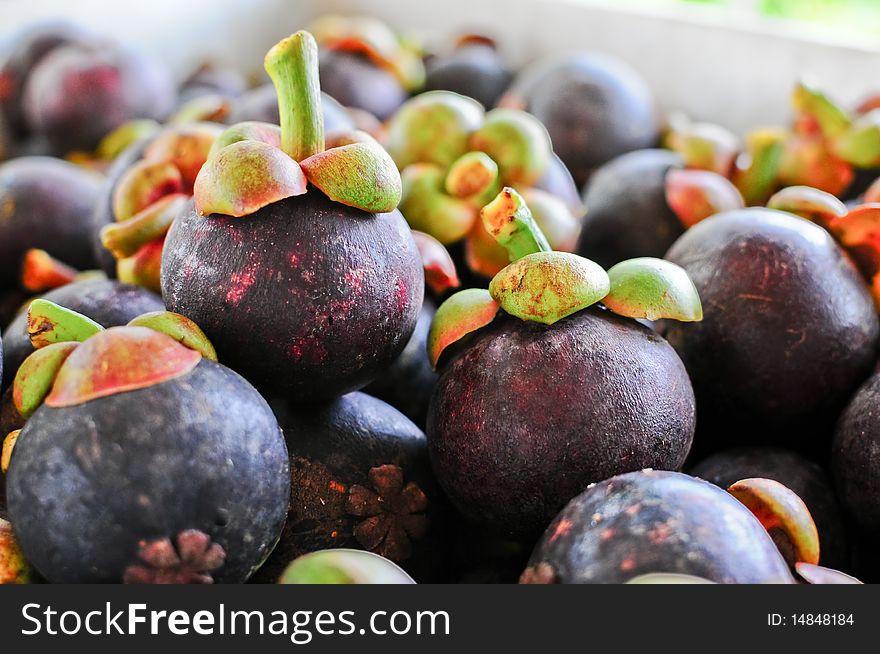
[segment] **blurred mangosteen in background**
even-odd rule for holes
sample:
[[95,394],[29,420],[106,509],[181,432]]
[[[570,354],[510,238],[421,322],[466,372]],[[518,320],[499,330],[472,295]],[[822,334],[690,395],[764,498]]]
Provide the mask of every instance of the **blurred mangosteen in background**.
[[644,258],[623,262],[607,273],[595,263],[573,254],[552,251],[520,195],[506,188],[481,212],[485,228],[509,251],[512,262],[493,278],[488,289],[469,289],[452,295],[437,311],[429,336],[429,353],[440,374],[428,412],[428,443],[435,474],[452,502],[473,523],[516,537],[536,536],[567,501],[591,484],[621,472],[645,468],[678,469],[686,460],[695,428],[695,402],[689,379],[678,356],[662,337],[637,322],[636,318],[700,320],[700,302],[692,283],[680,269],[661,260]]
[[478,34],[464,34],[456,39],[453,49],[446,53],[434,54],[427,59],[424,90],[447,90],[473,98],[487,108],[494,107],[497,101],[507,89],[513,79],[513,72],[504,62],[498,51],[496,42],[490,37]]
[[325,15],[311,24],[309,29],[314,35],[321,49],[320,74],[322,89],[343,105],[367,111],[380,120],[385,120],[413,93],[421,89],[425,79],[425,72],[419,47],[407,38],[394,33],[389,27],[378,19],[366,16],[350,16]]
[[585,52],[561,57],[550,57],[532,64],[520,73],[499,102],[501,106],[523,109],[537,117],[547,128],[555,150],[571,172],[577,185],[584,185],[594,169],[617,156],[635,150],[654,147],[660,142],[661,118],[651,91],[646,82],[624,62],[610,57]]
[[162,292],[168,307],[200,322],[226,361],[269,396],[302,401],[325,400],[365,386],[403,350],[415,326],[425,289],[418,249],[397,207],[401,191],[400,176],[391,158],[373,138],[362,132],[337,133],[326,143],[318,82],[317,46],[310,34],[301,31],[275,46],[266,57],[266,68],[278,88],[281,128],[262,123],[244,123],[229,128],[215,143],[195,182],[195,210],[178,217],[166,237],[162,265]]

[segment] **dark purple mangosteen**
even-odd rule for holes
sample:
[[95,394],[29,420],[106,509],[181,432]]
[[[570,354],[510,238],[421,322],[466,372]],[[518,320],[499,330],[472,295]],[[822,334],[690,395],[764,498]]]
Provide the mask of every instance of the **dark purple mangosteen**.
[[30,248],[40,248],[69,265],[82,269],[93,268],[91,213],[99,193],[100,177],[73,164],[49,157],[23,157],[0,164],[0,267],[0,291],[17,286],[24,255]]
[[726,450],[709,456],[690,469],[689,474],[710,482],[724,489],[743,479],[760,478],[775,480],[793,491],[803,500],[815,521],[821,545],[821,563],[825,566],[845,570],[850,568],[847,533],[840,506],[836,498],[829,478],[820,466],[796,452],[780,448],[762,447],[749,447]]
[[619,475],[593,485],[569,502],[546,530],[521,578],[521,583],[624,583],[642,575],[660,573],[694,576],[717,583],[794,583],[788,566],[763,526],[748,509],[730,494],[707,482],[676,472],[646,470]]
[[179,95],[180,103],[200,96],[218,94],[228,98],[237,98],[248,90],[248,83],[246,78],[240,71],[230,66],[208,61],[202,64],[181,84]]
[[328,399],[365,386],[402,351],[415,325],[423,295],[424,281],[419,254],[405,220],[395,208],[400,198],[400,177],[392,160],[376,141],[362,132],[337,135],[326,150],[317,77],[317,49],[312,37],[303,31],[283,41],[267,55],[267,69],[279,87],[281,128],[251,122],[232,127],[219,138],[195,183],[195,211],[177,219],[166,238],[162,264],[162,291],[167,306],[201,323],[225,361],[269,396],[304,401]]
[[737,189],[725,178],[711,171],[684,170],[684,161],[679,154],[663,150],[646,149],[625,153],[601,166],[591,177],[584,195],[586,210],[578,250],[580,254],[608,267],[626,259],[642,256],[662,257],[679,236],[690,226],[716,212],[742,208],[744,203]]
[[[429,406],[427,435],[434,472],[455,507],[477,524],[516,536],[533,535],[543,530],[558,510],[588,485],[618,473],[648,467],[677,470],[687,457],[695,427],[695,405],[693,392],[683,364],[665,339],[632,318],[666,317],[699,321],[701,312],[693,286],[681,270],[658,260],[640,259],[625,262],[608,273],[593,262],[573,254],[550,251],[521,198],[508,188],[482,210],[487,229],[508,248],[514,261],[494,277],[487,290],[471,289],[453,295],[438,309],[429,337],[429,351],[441,374]],[[593,305],[599,300],[618,313]]]
[[430,57],[426,64],[425,90],[447,90],[471,97],[487,108],[492,108],[513,80],[513,74],[499,54],[495,42],[490,38],[478,35],[465,35],[460,38],[451,52]]
[[537,62],[521,73],[499,103],[503,106],[512,106],[524,109],[535,115],[547,127],[555,150],[568,167],[578,185],[583,185],[594,169],[617,156],[633,150],[654,147],[660,140],[660,118],[651,92],[644,80],[630,67],[619,60],[588,53],[580,53]]
[[445,524],[446,504],[431,473],[425,437],[422,431],[396,409],[376,398],[357,391],[323,404],[304,406],[281,401],[271,403],[288,443],[291,475],[290,513],[278,546],[256,576],[255,581],[274,582],[293,559],[310,552],[327,548],[351,548],[367,550],[385,557],[401,566],[420,581],[435,580],[444,571],[447,546]]
[[666,258],[684,268],[693,280],[707,309],[705,320],[697,324],[667,324],[664,335],[681,356],[693,382],[700,418],[700,434],[695,445],[706,452],[726,445],[781,444],[800,450],[822,447],[847,399],[871,371],[876,359],[879,328],[875,306],[866,284],[850,259],[823,228],[791,214],[758,207],[715,215],[691,228],[671,247]]
[[25,556],[45,578],[53,582],[200,583],[245,581],[273,549],[286,518],[290,478],[284,437],[267,403],[243,378],[215,361],[213,349],[198,327],[181,315],[159,312],[139,317],[127,326],[104,330],[85,317],[39,299],[30,308],[31,335],[39,348],[21,367],[15,381],[15,404],[27,421],[13,446],[7,476],[8,513]]
[[174,106],[177,93],[168,71],[141,53],[123,47],[100,43],[90,44],[72,43],[54,48],[42,58],[30,74],[23,91],[23,114],[29,130],[46,138],[52,154],[65,154],[74,150],[92,151],[106,134],[133,118],[164,119]]
[[[122,326],[143,313],[163,310],[165,308],[160,296],[143,288],[110,280],[93,280],[70,283],[44,294],[42,298],[79,313],[83,314],[104,327]],[[4,342],[3,358],[5,370],[2,387],[6,388],[10,384],[15,373],[23,362],[34,350],[27,332],[27,311],[20,311],[12,322],[3,330]]]

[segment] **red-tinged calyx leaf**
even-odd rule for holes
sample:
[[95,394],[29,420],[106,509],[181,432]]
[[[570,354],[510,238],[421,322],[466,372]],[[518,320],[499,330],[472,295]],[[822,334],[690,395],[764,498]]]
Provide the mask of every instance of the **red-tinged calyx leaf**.
[[789,212],[828,228],[833,221],[847,214],[847,207],[837,197],[818,189],[806,186],[791,186],[783,189],[774,194],[768,201],[767,207],[773,209]]
[[41,293],[64,285],[73,282],[80,273],[75,269],[54,258],[46,250],[36,249],[30,249],[25,254],[22,261],[21,278],[21,283],[24,289],[33,293]]
[[468,142],[472,133],[482,126],[485,116],[484,108],[473,99],[447,91],[431,91],[419,95],[405,102],[391,118],[388,123],[384,145],[400,170],[417,163],[432,163],[447,169],[456,159],[469,151]]
[[27,317],[27,333],[34,348],[39,349],[55,343],[72,342],[82,342],[102,331],[103,327],[96,322],[81,314],[44,299],[36,299],[29,305]]
[[142,247],[132,256],[117,261],[117,278],[121,282],[140,286],[161,294],[161,285],[160,281],[161,263],[164,241],[164,236],[148,243]]
[[171,124],[178,125],[199,122],[205,122],[224,123],[229,116],[232,108],[232,103],[229,98],[221,94],[211,93],[197,96],[183,103],[167,121]]
[[845,215],[837,218],[830,223],[829,228],[836,238],[847,250],[868,282],[876,304],[880,309],[880,203],[866,203],[855,207]]
[[300,162],[309,157],[321,153],[325,147],[322,101],[319,80],[318,48],[314,37],[307,31],[298,31],[274,45],[265,56],[264,67],[276,89],[278,99],[281,134],[281,149],[293,159]]
[[213,143],[209,152],[209,157],[213,157],[226,147],[241,141],[257,141],[277,148],[281,147],[281,130],[279,126],[268,123],[253,121],[246,121],[231,126],[222,132]]
[[849,113],[835,103],[823,92],[807,81],[802,80],[796,84],[792,97],[792,104],[796,111],[806,114],[815,120],[825,137],[834,138],[849,128],[852,119]]
[[863,196],[863,202],[867,204],[876,203],[880,203],[880,177],[867,188]]
[[203,358],[197,351],[180,344],[172,338],[149,328],[127,326],[110,328],[83,342],[68,358],[59,371],[53,388],[45,401],[46,406],[57,408],[78,405],[98,398],[149,387],[188,374]]
[[283,571],[278,584],[307,584],[311,585],[354,584],[411,584],[415,583],[407,573],[389,559],[369,551],[341,548],[314,551],[296,559]]
[[799,562],[795,564],[795,569],[798,575],[807,583],[816,585],[839,584],[862,584],[863,582],[854,577],[837,570],[805,562]]
[[849,186],[854,176],[852,166],[834,155],[830,149],[827,141],[820,137],[793,136],[785,143],[779,165],[777,180],[780,186],[790,186],[805,185],[820,189],[839,197]]
[[412,235],[419,251],[423,266],[426,283],[433,292],[440,295],[453,288],[457,288],[460,284],[455,265],[448,251],[438,240],[423,232],[413,230]]
[[783,152],[786,135],[783,130],[763,129],[750,133],[746,138],[746,151],[737,158],[735,169],[731,179],[742,195],[748,206],[762,204],[773,191],[775,187]]
[[499,305],[485,289],[465,289],[454,294],[441,304],[436,313],[430,328],[427,341],[428,357],[435,369],[444,350],[467,335],[491,323],[499,311]]
[[340,147],[357,143],[365,143],[376,142],[375,138],[369,133],[360,129],[350,130],[337,130],[327,135],[326,140],[326,147],[327,149]]
[[695,122],[681,122],[672,128],[665,138],[665,143],[667,147],[681,155],[687,168],[711,171],[727,177],[732,173],[735,161],[742,148],[739,138],[727,129],[716,124]]
[[443,168],[434,164],[424,163],[407,166],[401,174],[402,192],[399,208],[412,229],[427,233],[445,245],[457,242],[468,233],[477,220],[479,213],[478,208],[469,202],[446,194],[443,188],[445,174]]
[[610,281],[607,272],[593,261],[571,253],[555,252],[538,252],[524,256],[508,265],[490,281],[489,290],[491,297],[508,313],[518,318],[550,325],[599,301],[607,295],[610,288]]
[[619,263],[607,271],[611,288],[602,301],[611,311],[623,316],[650,320],[671,319],[685,322],[700,321],[704,316],[698,291],[684,269],[670,262],[661,259],[645,257],[627,260]]
[[726,178],[714,172],[701,170],[673,170],[668,171],[666,179],[666,202],[686,229],[707,218],[721,212],[743,208],[746,204],[738,189]]
[[210,158],[201,169],[195,181],[194,192],[195,207],[199,215],[221,214],[236,217],[249,215],[263,207],[286,198],[303,194],[307,191],[307,181],[299,164],[279,149],[265,143],[251,140],[242,140],[229,145]]
[[186,191],[191,192],[196,176],[208,157],[214,142],[224,131],[222,126],[212,123],[199,122],[183,125],[179,125],[166,128],[155,137],[144,150],[144,161],[169,162],[175,166],[181,174]]
[[20,429],[11,432],[3,439],[2,448],[0,451],[0,472],[6,475],[10,464],[12,453],[21,431]]
[[484,228],[508,253],[510,261],[515,261],[525,256],[538,252],[550,252],[552,248],[536,222],[527,204],[520,194],[512,188],[506,186],[495,198],[481,209],[480,214]]
[[100,233],[101,242],[118,260],[132,256],[149,243],[165,236],[175,218],[180,215],[189,204],[189,197],[184,194],[175,193],[164,197],[150,205],[128,220],[120,223],[114,223],[103,227]]
[[467,198],[483,194],[494,187],[497,181],[499,173],[498,166],[493,159],[483,152],[473,151],[460,156],[450,167],[445,180],[445,189],[448,194],[460,198]]
[[471,271],[490,279],[510,263],[510,258],[507,252],[484,227],[482,221],[476,221],[470,231],[465,238],[465,262]]
[[371,139],[329,149],[303,160],[300,164],[307,179],[332,200],[369,212],[379,213],[393,211],[401,201],[402,185],[399,171],[391,158],[378,142]]
[[832,150],[837,157],[848,163],[860,168],[872,168],[880,166],[880,109],[875,109],[856,118],[850,127],[835,138],[832,142]]
[[159,161],[141,160],[126,171],[120,179],[115,188],[112,201],[113,211],[116,221],[121,222],[129,219],[164,196],[174,193],[184,193],[186,189],[181,171],[171,161]]
[[530,114],[514,109],[498,108],[487,112],[483,125],[471,135],[469,143],[470,149],[485,152],[497,163],[501,184],[530,186],[541,178],[549,167],[552,154],[550,138],[543,124]]
[[0,585],[13,584],[29,584],[31,580],[31,568],[15,538],[12,526],[8,521],[0,518]]
[[58,342],[37,350],[27,357],[18,370],[14,379],[12,397],[14,405],[22,417],[26,420],[37,410],[51,390],[59,370],[68,357],[81,344],[78,342]]
[[146,327],[169,336],[179,343],[200,353],[203,358],[217,362],[216,350],[204,332],[195,322],[180,314],[167,311],[158,311],[140,315],[129,322],[128,326]]
[[798,495],[782,484],[774,480],[759,478],[749,478],[737,482],[729,487],[728,491],[750,510],[758,519],[773,539],[780,551],[793,568],[798,561],[816,565],[819,560],[819,539],[817,530],[809,510]]

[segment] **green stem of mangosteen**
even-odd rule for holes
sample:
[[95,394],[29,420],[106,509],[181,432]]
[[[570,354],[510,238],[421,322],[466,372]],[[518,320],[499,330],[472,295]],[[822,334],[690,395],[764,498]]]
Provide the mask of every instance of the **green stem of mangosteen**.
[[552,248],[535,220],[521,195],[511,187],[505,187],[498,195],[481,210],[481,218],[486,229],[508,253],[511,262],[537,252],[551,252]]
[[44,299],[36,299],[29,305],[27,320],[27,331],[33,346],[38,349],[54,343],[77,341],[82,342],[104,329],[100,324],[81,314]]
[[324,129],[318,63],[318,48],[314,38],[309,32],[299,31],[272,47],[265,57],[264,66],[276,89],[279,107],[281,134],[281,149],[298,162],[313,155],[323,152],[325,148]]

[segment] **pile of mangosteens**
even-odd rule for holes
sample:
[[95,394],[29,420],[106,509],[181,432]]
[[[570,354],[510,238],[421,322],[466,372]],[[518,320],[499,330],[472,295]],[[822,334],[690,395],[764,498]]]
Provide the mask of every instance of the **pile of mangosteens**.
[[261,73],[218,59],[174,74],[145,55],[71,23],[40,23],[7,40],[0,67],[0,583],[245,583],[319,584],[423,583],[855,583],[880,580],[880,101],[845,107],[812,84],[794,84],[791,124],[737,135],[720,125],[661,113],[646,81],[624,63],[591,51],[541,59],[517,72],[494,35],[465,32],[432,48],[371,16],[323,16],[269,49]]

